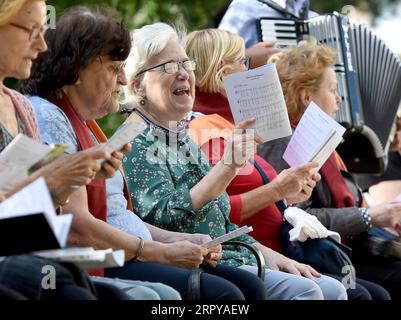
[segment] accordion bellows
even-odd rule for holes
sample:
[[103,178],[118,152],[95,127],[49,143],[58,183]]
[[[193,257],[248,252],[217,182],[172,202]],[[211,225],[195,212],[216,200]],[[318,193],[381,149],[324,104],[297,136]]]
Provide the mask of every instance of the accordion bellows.
[[366,26],[350,20],[346,17],[337,13],[320,16],[306,21],[294,21],[289,19],[263,18],[259,20],[258,25],[260,41],[276,41],[278,46],[284,47],[295,44],[308,37],[313,37],[325,46],[337,49],[338,55],[334,68],[336,72],[338,84],[338,92],[341,98],[341,106],[336,119],[347,128],[343,141],[337,149],[350,171],[356,173],[382,173],[385,169],[387,161],[387,150],[401,100],[401,62],[385,43]]

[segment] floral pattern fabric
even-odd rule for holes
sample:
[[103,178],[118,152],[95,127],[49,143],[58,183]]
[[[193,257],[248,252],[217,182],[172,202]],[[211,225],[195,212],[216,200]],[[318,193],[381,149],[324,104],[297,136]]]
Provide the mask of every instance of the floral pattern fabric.
[[[213,238],[220,236],[237,228],[237,226],[231,223],[228,217],[230,210],[229,198],[226,193],[204,205],[199,211],[193,209],[190,191],[211,169],[208,159],[193,141],[187,136],[180,141],[171,143],[167,146],[162,139],[156,139],[149,127],[144,132],[136,137],[132,142],[132,151],[124,159],[123,164],[130,194],[136,212],[143,220],[162,228],[178,232],[199,233],[208,234]],[[253,256],[245,249],[240,247],[224,246],[222,262],[231,266],[250,265],[256,264]],[[246,234],[235,239],[241,241],[252,243],[256,241]]]

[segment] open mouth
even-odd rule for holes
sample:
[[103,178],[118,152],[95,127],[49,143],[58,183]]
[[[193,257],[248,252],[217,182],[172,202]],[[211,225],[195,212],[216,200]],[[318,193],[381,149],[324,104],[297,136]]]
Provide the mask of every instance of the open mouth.
[[173,91],[173,94],[177,96],[189,96],[189,88],[187,87],[181,87],[183,88],[179,88]]

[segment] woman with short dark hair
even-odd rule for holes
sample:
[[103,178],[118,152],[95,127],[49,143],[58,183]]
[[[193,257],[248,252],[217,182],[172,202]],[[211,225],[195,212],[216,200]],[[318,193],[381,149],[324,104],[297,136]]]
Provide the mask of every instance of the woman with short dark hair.
[[[128,56],[131,46],[130,34],[110,11],[92,11],[82,6],[66,11],[58,20],[56,30],[48,31],[46,38],[49,48],[47,53],[40,55],[33,69],[33,75],[23,86],[24,92],[37,95],[30,98],[35,106],[40,125],[42,142],[71,144],[73,151],[82,150],[97,144],[105,139],[95,120],[109,113],[118,111],[121,86],[127,83],[124,70],[124,61]],[[75,214],[76,224],[72,231],[73,239],[77,244],[99,248],[106,248],[110,247],[124,249],[126,254],[126,263],[124,267],[104,270],[107,277],[135,280],[157,281],[168,285],[176,289],[185,300],[191,297],[188,282],[191,273],[198,273],[197,267],[204,262],[214,267],[220,257],[220,246],[207,249],[200,245],[209,240],[210,236],[170,232],[145,224],[131,210],[130,203],[122,172],[117,172],[114,178],[107,180],[98,180],[87,189],[82,188],[76,192],[64,209]],[[263,285],[257,277],[247,277],[246,281],[234,283],[223,278],[230,280],[230,268],[210,268],[200,276],[197,288],[200,299],[244,299],[244,295],[249,299],[265,299]],[[237,286],[244,291],[243,295]]]

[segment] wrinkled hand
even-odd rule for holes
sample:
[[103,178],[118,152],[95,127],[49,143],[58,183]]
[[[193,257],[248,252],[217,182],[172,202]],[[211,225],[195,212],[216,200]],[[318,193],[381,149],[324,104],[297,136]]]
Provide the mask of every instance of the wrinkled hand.
[[40,169],[35,173],[46,178],[46,181],[53,187],[71,187],[76,188],[90,183],[96,174],[101,168],[101,167],[97,160],[106,159],[110,158],[109,154],[100,150],[90,149],[72,154],[64,154],[58,157],[53,161]]
[[219,261],[221,260],[222,256],[222,247],[219,243],[219,245],[212,247],[208,249],[208,253],[206,257],[204,258],[204,262],[208,264],[213,267],[216,267]]
[[131,144],[126,144],[122,149],[111,154],[111,157],[109,158],[105,161],[101,163],[101,168],[97,173],[95,177],[95,179],[105,179],[112,178],[117,170],[120,168],[122,159],[124,158],[124,154],[126,154],[130,152],[132,147]]
[[[221,244],[216,246],[208,249],[207,255],[204,258],[204,263],[206,263],[215,268],[217,264],[220,260],[222,256],[222,248]],[[192,237],[188,239],[190,242],[195,243],[201,245],[204,243],[211,241],[212,239],[209,235],[203,234],[191,234]]]
[[232,135],[225,141],[225,148],[222,160],[223,164],[231,168],[236,169],[241,169],[246,163],[246,161],[256,153],[257,144],[263,141],[255,134],[253,129],[247,129],[251,126],[257,121],[254,118],[245,120],[239,123],[234,130]]
[[303,165],[283,170],[272,182],[276,188],[279,194],[281,199],[286,199],[289,204],[305,201],[310,197],[313,190],[316,185],[316,182],[320,180],[320,174],[316,173],[315,170],[318,166],[318,163],[313,162]]
[[246,56],[248,56],[252,59],[250,61],[251,63],[251,67],[254,68],[259,67],[266,64],[271,56],[281,51],[275,47],[275,42],[266,41],[264,42],[260,42],[255,44],[246,50]]
[[166,244],[165,256],[168,264],[174,265],[178,267],[185,268],[197,268],[204,262],[204,257],[208,255],[208,250],[199,245],[192,243],[188,241],[180,241],[174,243]]
[[92,181],[96,174],[101,168],[98,160],[109,159],[110,155],[103,151],[94,148],[72,154],[63,154],[48,164],[47,164],[32,174],[38,177],[43,175],[49,188],[52,192],[56,205],[64,203],[72,192],[76,190],[80,187],[88,184]]
[[279,253],[276,252],[268,248],[264,247],[262,251],[264,257],[267,265],[272,269],[281,271],[293,274],[302,276],[310,279],[314,281],[316,277],[320,277],[320,273],[310,266],[305,264],[300,263],[294,260],[288,258]]
[[401,214],[401,203],[387,203],[369,208],[368,211],[372,219],[372,224],[376,227],[387,227],[395,229],[401,236],[400,230]]

